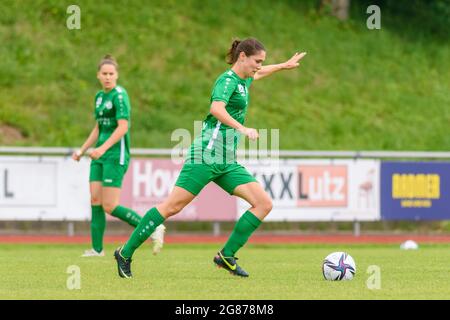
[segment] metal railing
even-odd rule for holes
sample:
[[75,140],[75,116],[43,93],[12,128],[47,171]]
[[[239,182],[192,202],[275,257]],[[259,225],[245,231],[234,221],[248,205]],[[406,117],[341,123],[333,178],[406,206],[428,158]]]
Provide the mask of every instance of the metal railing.
[[[237,150],[238,157],[243,155],[264,157],[264,154],[272,155],[276,155],[282,158],[311,158],[315,157],[324,158],[374,158],[378,159],[385,158],[400,159],[400,158],[423,159],[450,159],[450,152],[446,151],[326,151],[280,150],[275,152],[268,150]],[[10,154],[17,155],[70,155],[78,148],[62,147],[12,147],[0,146],[0,155],[6,155]],[[159,156],[182,155],[186,153],[188,149],[155,149],[133,148],[130,151],[132,156]]]

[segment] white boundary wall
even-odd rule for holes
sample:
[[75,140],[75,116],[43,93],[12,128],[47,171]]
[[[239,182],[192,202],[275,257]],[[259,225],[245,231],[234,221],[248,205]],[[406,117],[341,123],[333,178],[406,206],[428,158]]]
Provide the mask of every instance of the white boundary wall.
[[[380,173],[380,160],[342,160],[311,159],[307,160],[286,160],[280,166],[247,164],[247,168],[257,179],[273,199],[273,209],[266,219],[268,221],[331,221],[335,220],[342,221],[368,221],[380,219],[380,183],[379,179]],[[243,213],[249,207],[245,201],[238,199],[238,214]]]
[[88,178],[89,180],[89,162],[86,158],[77,163],[68,157],[44,157],[28,156],[11,157],[0,156],[0,220],[85,220],[90,219],[90,200]]
[[[278,151],[279,158],[308,158],[312,157],[316,159],[287,159],[272,163],[265,160],[261,163],[250,161],[242,162],[256,177],[273,198],[274,208],[267,221],[363,221],[380,219],[380,184],[379,180],[380,160],[363,158],[395,158],[450,159],[450,152],[412,152],[342,151],[338,152],[326,151]],[[78,163],[69,158],[73,148],[19,148],[0,147],[0,168],[0,220],[40,220],[73,221],[90,219],[89,172],[89,160],[85,157]],[[132,155],[149,157],[162,156],[168,158],[175,153],[173,149],[132,149]],[[237,200],[236,218],[240,216],[248,207],[245,201]],[[327,157],[333,159],[317,159]]]

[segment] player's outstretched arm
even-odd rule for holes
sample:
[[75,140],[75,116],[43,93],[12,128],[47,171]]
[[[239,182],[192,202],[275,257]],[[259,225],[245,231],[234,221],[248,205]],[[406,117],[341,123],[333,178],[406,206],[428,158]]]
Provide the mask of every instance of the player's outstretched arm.
[[254,79],[254,80],[258,80],[262,78],[266,77],[278,71],[283,70],[287,70],[295,68],[299,66],[299,62],[306,54],[306,52],[298,53],[297,51],[290,59],[283,63],[264,66],[262,66],[260,70],[255,74]]

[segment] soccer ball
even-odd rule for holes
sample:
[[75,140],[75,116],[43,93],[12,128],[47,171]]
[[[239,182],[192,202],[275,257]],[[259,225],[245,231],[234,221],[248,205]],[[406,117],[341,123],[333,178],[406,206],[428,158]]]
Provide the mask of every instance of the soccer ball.
[[323,275],[326,280],[333,280],[331,281],[340,280],[351,280],[356,272],[356,264],[351,256],[344,252],[333,252],[326,257],[322,263],[322,267]]
[[412,240],[408,240],[406,241],[400,245],[400,248],[403,250],[417,250],[418,248],[418,244],[414,241]]

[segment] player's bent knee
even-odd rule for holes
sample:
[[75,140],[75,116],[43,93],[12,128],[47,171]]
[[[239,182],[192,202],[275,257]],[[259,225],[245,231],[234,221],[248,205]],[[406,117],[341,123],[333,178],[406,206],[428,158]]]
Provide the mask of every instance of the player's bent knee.
[[266,215],[272,210],[273,206],[272,200],[270,198],[266,198],[268,199],[265,199],[260,202],[258,207],[259,207],[261,211],[265,213]]
[[99,197],[91,197],[91,205],[95,206],[100,205],[102,205],[101,200],[101,198]]
[[103,206],[103,209],[106,213],[111,214],[117,206],[117,204],[111,203],[105,203],[101,206]]

